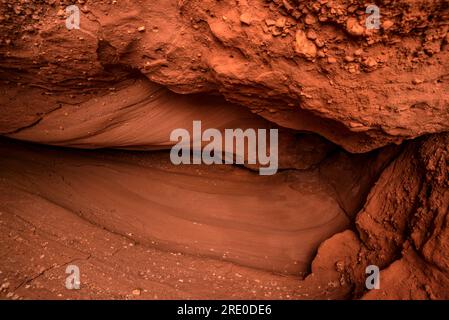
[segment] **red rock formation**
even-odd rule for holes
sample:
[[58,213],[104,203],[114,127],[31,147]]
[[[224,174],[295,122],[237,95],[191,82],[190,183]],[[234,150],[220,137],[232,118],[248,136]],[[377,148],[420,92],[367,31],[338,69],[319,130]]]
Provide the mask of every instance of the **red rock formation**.
[[[71,298],[121,298],[132,296],[137,282],[155,288],[151,293],[138,289],[143,298],[361,298],[448,299],[449,245],[448,226],[449,80],[449,1],[374,0],[380,11],[379,29],[367,28],[376,23],[366,1],[248,0],[76,1],[81,13],[79,29],[67,30],[65,7],[72,4],[62,0],[47,0],[38,2],[5,0],[0,3],[0,135],[10,138],[54,146],[82,149],[112,148],[140,150],[146,152],[68,150],[1,140],[0,248],[7,258],[0,260],[0,297],[57,298],[60,287],[53,279],[63,274],[65,264],[77,260],[87,274],[89,293],[71,293]],[[165,150],[173,145],[168,136],[173,128],[190,127],[193,120],[202,120],[207,128],[278,128],[280,132],[279,154],[280,172],[273,177],[260,177],[250,170],[256,167],[171,167]],[[365,285],[367,264],[381,267],[381,289],[368,291]],[[115,284],[107,282],[116,271],[127,275]],[[285,277],[274,275],[272,271],[290,274]],[[190,223],[200,219],[201,226]]]

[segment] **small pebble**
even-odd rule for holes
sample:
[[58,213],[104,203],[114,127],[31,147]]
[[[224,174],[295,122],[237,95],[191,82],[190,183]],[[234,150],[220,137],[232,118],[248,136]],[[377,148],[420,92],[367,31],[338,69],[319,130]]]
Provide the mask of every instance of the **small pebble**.
[[134,289],[132,292],[132,294],[136,296],[140,296],[141,294],[141,290],[139,289]]

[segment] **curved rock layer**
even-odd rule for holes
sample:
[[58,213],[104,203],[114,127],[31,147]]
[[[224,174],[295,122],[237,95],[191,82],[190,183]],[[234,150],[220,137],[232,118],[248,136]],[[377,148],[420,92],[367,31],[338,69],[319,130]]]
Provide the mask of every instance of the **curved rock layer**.
[[[272,177],[263,177],[242,169],[225,166],[186,166],[178,168],[170,163],[169,154],[164,152],[153,155],[117,153],[85,153],[79,154],[65,150],[47,150],[35,147],[21,148],[10,144],[2,145],[1,170],[0,175],[6,185],[47,201],[107,229],[130,237],[140,243],[173,252],[181,252],[213,257],[252,267],[276,272],[300,275],[306,272],[317,246],[325,239],[349,226],[349,219],[339,205],[335,191],[316,170],[305,172],[285,172]],[[12,211],[16,214],[31,208],[21,207]],[[9,212],[13,209],[2,208]]]
[[[106,148],[116,148],[132,150],[169,150],[178,142],[178,137],[171,138],[171,134],[176,128],[189,132],[191,150],[197,143],[204,148],[210,141],[214,142],[215,152],[223,158],[225,154],[225,129],[235,130],[240,129],[244,132],[248,129],[255,130],[257,138],[257,130],[266,130],[266,140],[256,142],[266,144],[266,154],[270,154],[271,139],[268,130],[278,129],[278,139],[275,143],[278,151],[270,157],[270,161],[275,161],[280,169],[307,169],[319,163],[330,153],[336,149],[335,145],[316,135],[301,133],[278,127],[243,107],[228,102],[220,97],[199,95],[179,95],[144,78],[140,78],[119,83],[118,88],[113,91],[81,103],[75,106],[69,103],[60,103],[59,107],[38,117],[32,124],[3,135],[16,139],[50,145],[89,149]],[[222,143],[215,142],[214,138],[202,139],[202,135],[208,128],[220,131],[223,139]],[[248,141],[244,140],[246,148],[241,155],[244,163],[248,168],[256,169],[260,166],[248,164]],[[193,121],[200,121],[200,132],[193,132]],[[233,141],[235,155],[237,142]]]
[[[30,295],[21,292],[23,284],[39,286],[30,270],[42,268],[51,270],[47,254],[57,261],[93,259],[91,268],[106,271],[99,261],[113,258],[117,252],[136,246],[137,261],[131,263],[141,273],[151,265],[161,265],[182,280],[184,263],[198,265],[200,269],[190,274],[190,281],[199,281],[197,272],[204,272],[203,268],[215,270],[216,265],[237,270],[233,277],[242,278],[241,273],[269,286],[281,280],[272,273],[291,275],[300,278],[307,274],[310,264],[320,243],[331,236],[350,227],[352,217],[361,206],[372,183],[391,158],[379,153],[356,159],[341,151],[327,157],[323,162],[307,170],[288,170],[266,178],[244,168],[229,166],[172,166],[167,152],[87,151],[45,147],[2,140],[0,150],[2,202],[0,208],[2,227],[11,231],[3,233],[0,244],[7,254],[0,267],[2,271],[14,284],[16,294]],[[258,287],[254,299],[281,295],[294,298],[293,278],[288,281],[284,278],[282,291],[277,285],[270,294]],[[102,277],[94,271],[88,285],[93,296],[104,294],[98,291]],[[173,297],[173,291],[165,292],[163,280],[158,286],[150,286],[153,294]],[[44,267],[20,258],[32,256],[30,250],[39,252]],[[186,291],[194,297],[210,297],[194,286]],[[235,296],[236,292],[228,292],[226,286],[217,291],[217,297]],[[18,278],[10,268],[18,263],[23,268]],[[166,256],[180,256],[178,263],[166,262]],[[347,184],[335,189],[335,182],[344,177]],[[106,297],[117,294],[118,286],[112,286]],[[97,246],[106,246],[107,255],[99,254]],[[45,243],[43,248],[32,248],[39,239]],[[132,279],[131,283],[140,283],[140,279]],[[352,189],[352,197],[344,196]],[[59,262],[54,268],[64,268]],[[124,265],[116,265],[117,270],[121,270]],[[329,168],[328,161],[336,164]],[[107,248],[110,237],[112,245]],[[17,228],[17,223],[26,225]],[[353,175],[347,173],[349,167]]]
[[62,104],[55,110],[45,115],[33,125],[6,135],[12,138],[45,144],[89,149],[110,147],[142,150],[167,149],[171,148],[177,141],[170,141],[170,135],[173,130],[180,128],[188,130],[193,138],[192,127],[193,121],[201,121],[202,131],[212,127],[224,132],[224,128],[259,129],[266,129],[270,127],[269,122],[245,109],[227,102],[217,97],[197,96],[184,96],[175,94],[168,90],[145,79],[137,79],[124,84],[118,89],[75,106],[68,104]]

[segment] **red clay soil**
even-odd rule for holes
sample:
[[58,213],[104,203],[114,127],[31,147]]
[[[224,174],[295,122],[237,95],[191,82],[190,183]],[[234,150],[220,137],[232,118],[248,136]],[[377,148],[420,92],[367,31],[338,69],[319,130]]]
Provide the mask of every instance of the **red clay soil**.
[[[60,0],[24,1],[3,0],[0,4],[0,277],[0,299],[449,299],[449,0],[350,1],[249,0],[75,1],[81,12],[80,29],[67,30],[65,8],[73,3]],[[194,120],[201,120],[204,128],[279,129],[279,172],[272,176],[259,176],[258,165],[174,165],[169,161],[170,133],[177,128],[190,129]],[[66,267],[73,264],[81,269],[81,290],[66,290]],[[381,22],[379,29],[366,29],[366,7],[372,2],[380,8]],[[365,268],[371,264],[380,267],[380,289],[367,290]]]

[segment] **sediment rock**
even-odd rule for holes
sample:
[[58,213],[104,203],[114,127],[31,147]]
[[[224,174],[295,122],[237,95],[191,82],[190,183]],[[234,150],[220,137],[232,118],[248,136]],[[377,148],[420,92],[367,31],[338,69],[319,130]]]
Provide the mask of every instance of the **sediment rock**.
[[[448,54],[446,40],[448,29],[448,10],[444,0],[431,2],[402,0],[392,5],[379,3],[382,18],[388,28],[373,30],[359,38],[346,33],[347,25],[365,27],[354,19],[366,20],[364,1],[356,1],[352,3],[329,2],[325,5],[310,1],[290,1],[266,3],[262,1],[241,2],[236,6],[228,1],[163,1],[136,4],[131,1],[121,1],[111,5],[86,1],[82,8],[80,30],[66,30],[65,18],[56,15],[65,3],[56,1],[39,5],[28,3],[17,8],[14,1],[8,1],[2,6],[1,43],[0,47],[2,88],[1,133],[10,132],[34,123],[63,102],[75,105],[113,89],[118,80],[140,74],[179,93],[219,93],[229,100],[243,105],[267,119],[285,127],[316,132],[352,152],[365,152],[390,143],[396,143],[425,134],[446,131],[449,121]],[[323,44],[323,59],[313,63],[306,60],[315,55],[314,45],[301,35],[300,56],[295,51],[298,36],[313,30],[317,35],[317,40]],[[356,58],[351,67],[337,62],[330,67],[325,61],[329,57],[343,57],[362,49],[362,54]],[[263,31],[268,19],[276,22],[270,27],[281,35],[276,37]],[[240,16],[252,16],[251,24],[242,26]],[[411,82],[417,76],[424,82],[418,87],[411,86]],[[281,17],[284,22],[280,25],[275,24]],[[138,32],[139,27],[145,27],[146,32]]]
[[[87,271],[91,298],[219,298],[448,299],[449,253],[449,166],[449,6],[447,0],[425,1],[376,1],[380,15],[379,28],[369,28],[372,13],[366,13],[367,1],[258,0],[124,1],[79,1],[80,28],[67,29],[66,1],[4,1],[0,6],[0,136],[52,146],[33,145],[1,139],[0,247],[8,254],[0,263],[1,297],[65,298],[55,281],[65,264],[77,260]],[[169,134],[174,128],[189,128],[193,120],[203,120],[206,128],[279,128],[279,174],[261,178],[254,171],[259,165],[175,168],[168,160]],[[365,285],[367,265],[377,265],[381,270],[380,289],[368,291]],[[107,280],[118,272],[122,275],[117,285]],[[112,148],[137,151],[82,150]],[[74,292],[69,298],[87,298]]]

